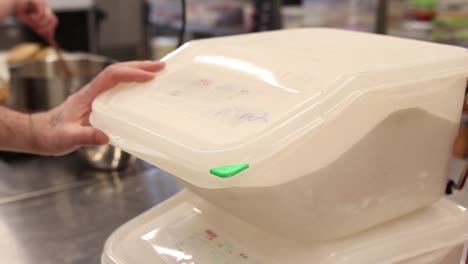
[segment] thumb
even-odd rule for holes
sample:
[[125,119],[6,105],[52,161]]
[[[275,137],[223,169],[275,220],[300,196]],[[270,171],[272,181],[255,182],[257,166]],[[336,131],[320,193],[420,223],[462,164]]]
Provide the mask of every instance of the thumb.
[[82,127],[76,130],[76,134],[74,135],[75,141],[76,144],[81,146],[84,145],[92,146],[97,145],[103,145],[108,143],[109,139],[107,135],[103,132],[102,131],[92,127]]

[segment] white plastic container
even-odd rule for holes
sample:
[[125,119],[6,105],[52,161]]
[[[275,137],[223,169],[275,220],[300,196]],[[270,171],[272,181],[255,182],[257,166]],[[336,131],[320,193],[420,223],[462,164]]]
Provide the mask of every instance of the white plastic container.
[[296,29],[290,30],[193,41],[165,57],[168,66],[154,81],[144,84],[124,84],[103,94],[94,102],[91,123],[108,134],[113,144],[169,172],[183,180],[194,192],[242,219],[265,229],[297,240],[314,242],[346,236],[398,217],[437,201],[443,193],[447,179],[447,166],[460,118],[468,68],[468,54],[466,49],[370,34],[326,29]]
[[392,263],[405,264],[460,264],[467,254],[463,252],[463,246],[468,239],[468,215],[465,209],[447,200],[443,200],[429,207],[395,221],[346,238],[317,246],[309,246],[289,242],[255,227],[228,214],[187,191],[184,191],[173,198],[125,224],[110,236],[106,243],[102,258],[102,264],[173,264],[178,263],[229,264],[284,264],[288,263],[303,264],[388,264]]

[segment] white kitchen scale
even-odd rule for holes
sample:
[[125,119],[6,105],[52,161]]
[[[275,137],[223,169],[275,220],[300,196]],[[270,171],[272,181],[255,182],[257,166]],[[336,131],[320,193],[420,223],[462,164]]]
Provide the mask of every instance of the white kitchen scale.
[[350,237],[317,245],[308,245],[284,240],[236,218],[224,211],[217,208],[188,191],[184,190],[172,198],[129,222],[116,231],[107,241],[102,259],[102,264],[275,264],[294,263],[298,264],[315,263],[343,263],[368,264],[385,263],[414,264],[420,263],[431,264],[460,264],[462,254],[466,255],[463,245],[468,238],[466,227],[468,223],[468,214],[464,208],[450,201],[443,199],[432,206],[402,218]]

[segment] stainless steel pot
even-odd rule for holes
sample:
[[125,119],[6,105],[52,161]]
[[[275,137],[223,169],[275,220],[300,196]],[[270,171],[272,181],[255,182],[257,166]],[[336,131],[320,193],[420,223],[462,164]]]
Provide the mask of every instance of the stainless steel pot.
[[[71,78],[67,78],[58,60],[59,59],[48,59],[21,64],[10,67],[11,85],[11,94],[7,101],[7,105],[11,108],[24,112],[28,112],[47,111],[59,105],[71,94],[87,84],[102,70],[113,62],[107,58],[93,55],[83,54],[75,54],[65,58],[73,74]],[[106,170],[119,170],[128,166],[133,159],[129,154],[111,145],[94,147],[83,147],[78,150],[79,156],[88,164],[95,169]]]
[[11,93],[7,101],[9,107],[22,112],[35,112],[48,110],[55,107],[61,103],[72,93],[76,91],[85,85],[90,81],[103,69],[113,62],[105,57],[84,54],[78,54],[65,59],[73,72],[72,78],[67,78],[58,60],[59,59],[51,59],[41,60],[15,65],[10,67],[10,81],[12,89]]

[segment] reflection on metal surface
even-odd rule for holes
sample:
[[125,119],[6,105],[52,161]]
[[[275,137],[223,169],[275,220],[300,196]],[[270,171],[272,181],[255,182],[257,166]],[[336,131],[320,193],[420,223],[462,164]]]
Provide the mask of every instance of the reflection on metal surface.
[[69,263],[80,264],[99,263],[104,243],[113,231],[130,219],[164,201],[179,191],[180,187],[175,179],[166,173],[143,162],[138,161],[122,171],[114,172],[90,170],[83,166],[76,154],[63,157],[27,157],[11,159],[6,162],[0,160],[0,202],[0,238],[0,251],[0,263],[19,264],[34,264],[39,263],[58,264]]
[[52,58],[19,64],[10,67],[10,71],[12,90],[12,94],[7,103],[8,106],[16,110],[28,112],[45,111],[55,107],[64,102],[69,95],[89,83],[99,72],[112,63],[110,59],[89,54],[79,54],[67,59],[67,65],[69,65],[73,74],[72,78],[68,78],[64,73],[62,65],[57,58]]
[[49,188],[31,192],[20,194],[14,196],[2,198],[0,200],[0,205],[4,205],[10,203],[16,202],[29,199],[37,198],[41,196],[48,195],[71,189],[84,187],[92,184],[96,182],[93,180],[86,180],[88,181],[83,181],[79,182],[56,186]]
[[121,192],[123,189],[123,187],[121,179],[119,173],[113,172],[112,175],[113,182],[116,190],[117,192]]
[[194,61],[207,64],[211,64],[228,68],[251,75],[267,83],[272,86],[282,89],[287,92],[297,93],[300,91],[281,85],[271,71],[261,67],[255,65],[246,61],[230,58],[222,56],[197,56]]
[[78,152],[83,159],[92,167],[101,170],[119,170],[124,169],[131,164],[134,160],[131,155],[125,152],[118,148],[111,145],[103,145],[105,146],[84,147],[78,150]]

